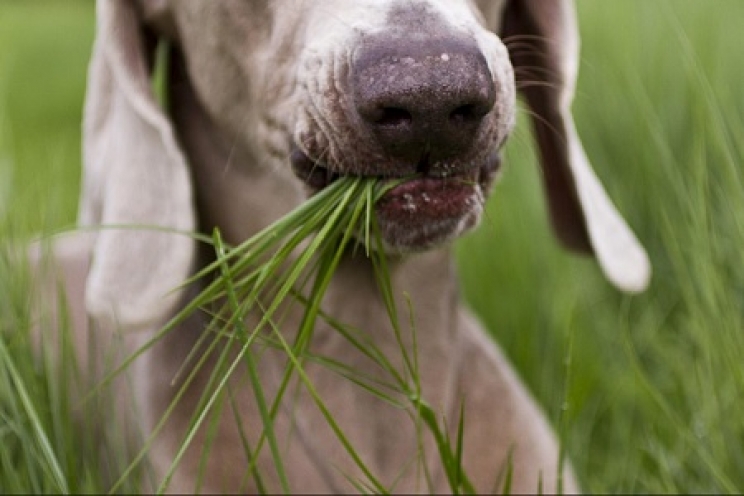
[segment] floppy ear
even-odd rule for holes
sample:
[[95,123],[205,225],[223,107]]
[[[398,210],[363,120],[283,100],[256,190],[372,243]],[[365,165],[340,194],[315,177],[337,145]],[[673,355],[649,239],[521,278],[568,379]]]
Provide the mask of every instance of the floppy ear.
[[172,291],[187,277],[195,257],[195,244],[192,238],[166,230],[193,231],[196,226],[191,182],[185,158],[177,143],[169,121],[159,107],[151,87],[152,54],[154,44],[147,41],[134,0],[97,0],[97,33],[89,74],[84,120],[84,179],[78,222],[85,226],[103,226],[97,233],[91,269],[86,288],[87,311],[95,318],[108,320],[126,329],[158,325],[172,309],[181,294]]
[[632,292],[642,291],[648,286],[651,269],[647,254],[615,208],[592,169],[581,144],[570,112],[578,66],[579,43],[573,4],[572,0],[510,0],[503,13],[502,37],[509,48],[519,88],[525,98],[533,117],[533,126],[537,142],[552,224],[559,239],[566,247],[575,251],[594,253],[606,277],[621,290]]

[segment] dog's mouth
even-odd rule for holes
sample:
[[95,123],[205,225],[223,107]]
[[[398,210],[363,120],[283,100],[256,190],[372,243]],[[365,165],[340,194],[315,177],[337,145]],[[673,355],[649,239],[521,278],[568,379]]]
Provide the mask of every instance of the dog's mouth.
[[[400,252],[417,251],[440,245],[457,237],[477,224],[482,213],[486,196],[500,168],[501,162],[499,151],[495,149],[482,161],[448,172],[446,166],[419,172],[409,178],[390,174],[365,174],[364,177],[376,177],[383,181],[405,180],[402,183],[390,189],[378,203],[375,209],[382,237],[387,249]],[[304,182],[312,193],[316,193],[342,177],[358,175],[335,170],[323,163],[314,160],[298,148],[292,152],[291,163],[295,175]]]

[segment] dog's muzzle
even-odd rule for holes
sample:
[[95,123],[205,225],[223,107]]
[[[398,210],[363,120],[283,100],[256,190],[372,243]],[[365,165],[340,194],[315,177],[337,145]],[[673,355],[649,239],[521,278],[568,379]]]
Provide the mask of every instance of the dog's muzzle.
[[[348,156],[376,157],[373,163],[339,165],[325,162],[296,147],[291,159],[293,170],[312,190],[322,189],[340,176],[360,175],[384,178],[411,178],[389,192],[376,207],[384,241],[396,251],[415,251],[432,247],[456,237],[477,224],[488,192],[500,164],[494,122],[497,118],[495,108],[497,89],[485,59],[475,43],[459,39],[429,39],[417,41],[379,38],[364,40],[351,61],[349,91],[352,103],[348,119],[357,142],[351,142],[343,153]],[[358,154],[356,147],[373,152]]]

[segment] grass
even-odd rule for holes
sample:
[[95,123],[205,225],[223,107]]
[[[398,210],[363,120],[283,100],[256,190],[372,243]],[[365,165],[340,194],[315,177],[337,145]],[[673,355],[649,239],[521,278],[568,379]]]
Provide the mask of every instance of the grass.
[[[656,272],[648,293],[632,297],[617,294],[601,277],[595,263],[564,254],[550,236],[530,139],[523,121],[506,154],[507,171],[491,200],[485,225],[458,245],[464,295],[494,334],[558,428],[585,489],[596,492],[741,492],[744,488],[744,424],[740,412],[744,406],[744,149],[744,98],[740,89],[744,74],[740,21],[744,16],[744,4],[737,0],[719,0],[714,8],[693,0],[598,2],[578,0],[584,45],[575,114],[587,151],[615,202],[648,248]],[[8,252],[31,234],[73,224],[79,175],[79,124],[86,61],[92,36],[90,1],[0,1],[0,280],[0,491],[73,492],[100,490],[94,446],[79,446],[63,378],[76,374],[72,366],[62,374],[50,374],[31,354],[28,338],[28,303],[24,292],[25,278],[12,269]]]
[[602,281],[594,263],[568,257],[549,238],[542,201],[533,195],[538,185],[531,152],[522,147],[510,149],[511,168],[491,206],[491,224],[461,245],[465,294],[513,359],[537,395],[558,421],[563,390],[559,377],[564,377],[568,338],[573,341],[567,410],[569,452],[587,488],[596,491],[742,491],[744,483],[737,468],[742,466],[743,425],[732,417],[742,406],[742,333],[744,329],[742,247],[744,243],[744,194],[742,144],[744,101],[735,81],[742,81],[744,71],[728,63],[741,45],[739,32],[730,20],[744,13],[740,2],[722,2],[714,12],[694,2],[585,2],[580,2],[584,50],[575,113],[589,155],[619,207],[649,250],[655,273],[649,292],[634,298],[617,294]]

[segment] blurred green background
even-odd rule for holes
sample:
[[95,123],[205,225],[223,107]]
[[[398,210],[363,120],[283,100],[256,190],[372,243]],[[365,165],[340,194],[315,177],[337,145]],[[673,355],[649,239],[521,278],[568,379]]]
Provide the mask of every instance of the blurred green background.
[[[465,296],[509,355],[559,430],[586,490],[597,492],[744,492],[744,154],[744,3],[740,0],[577,0],[583,44],[580,76],[574,111],[589,156],[612,198],[649,251],[655,271],[651,289],[641,296],[620,295],[604,281],[594,261],[564,254],[549,232],[529,131],[523,121],[506,154],[507,170],[489,205],[488,217],[479,231],[457,244]],[[74,224],[80,173],[80,125],[87,63],[94,32],[93,2],[89,0],[0,0],[0,246]]]

